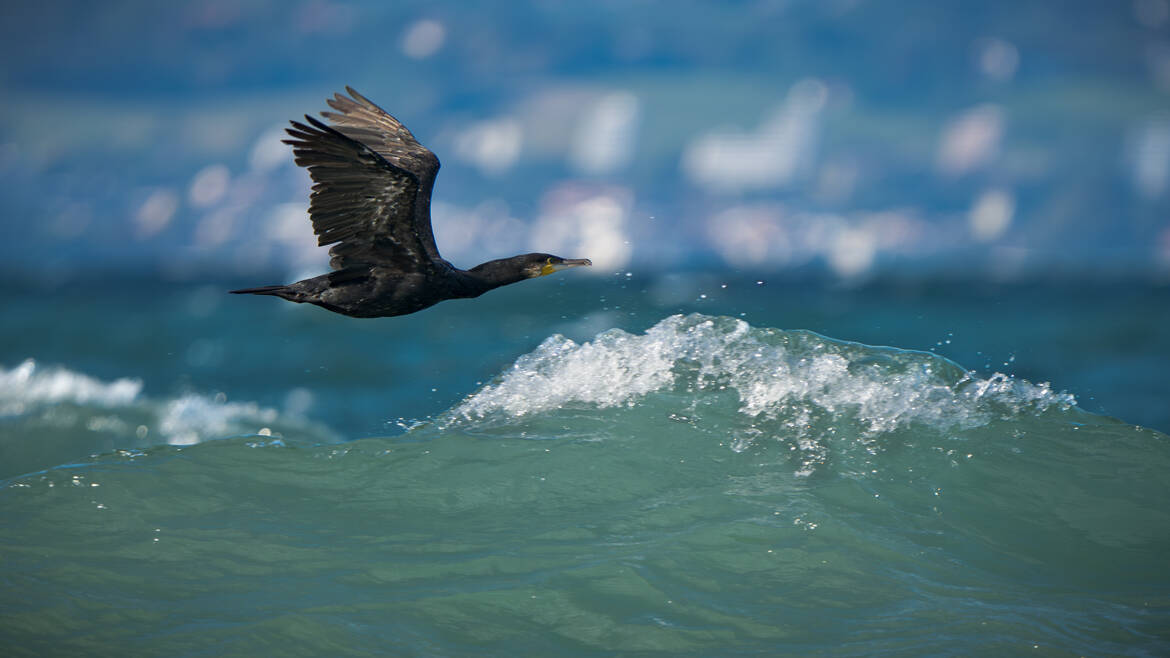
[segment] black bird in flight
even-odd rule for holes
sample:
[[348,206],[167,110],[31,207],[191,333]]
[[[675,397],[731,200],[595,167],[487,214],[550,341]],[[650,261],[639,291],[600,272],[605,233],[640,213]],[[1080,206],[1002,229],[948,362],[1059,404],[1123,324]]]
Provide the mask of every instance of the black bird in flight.
[[458,269],[440,256],[434,240],[430,216],[430,196],[440,164],[436,156],[420,144],[403,124],[348,86],[349,97],[339,94],[326,102],[337,112],[321,112],[332,126],[306,115],[307,125],[293,120],[285,143],[292,145],[296,164],[308,169],[313,182],[309,211],[319,246],[332,244],[329,273],[286,285],[276,285],[230,291],[239,294],[273,295],[299,303],[310,303],[351,317],[380,317],[410,314],[449,299],[476,297],[494,288],[575,266],[592,265],[589,259],[566,259],[546,253],[532,253],[489,261],[468,270]]

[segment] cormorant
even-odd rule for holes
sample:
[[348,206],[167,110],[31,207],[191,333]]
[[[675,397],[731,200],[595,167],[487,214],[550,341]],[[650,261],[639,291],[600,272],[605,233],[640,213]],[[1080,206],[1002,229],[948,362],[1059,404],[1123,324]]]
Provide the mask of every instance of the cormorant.
[[347,85],[348,98],[339,93],[326,101],[336,112],[321,112],[331,126],[305,114],[307,125],[293,120],[287,131],[297,165],[308,168],[313,182],[309,211],[319,246],[331,245],[331,272],[294,283],[237,290],[230,292],[276,296],[295,302],[313,304],[351,317],[379,317],[411,314],[448,299],[476,297],[495,288],[574,266],[592,265],[589,259],[566,259],[546,253],[532,253],[489,261],[468,270],[459,270],[441,257],[435,244],[430,217],[430,196],[440,164],[436,156],[420,144],[403,124]]

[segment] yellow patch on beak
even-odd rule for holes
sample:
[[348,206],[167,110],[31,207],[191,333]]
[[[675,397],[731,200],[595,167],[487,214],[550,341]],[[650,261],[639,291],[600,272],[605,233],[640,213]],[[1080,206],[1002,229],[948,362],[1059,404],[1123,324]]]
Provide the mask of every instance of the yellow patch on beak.
[[538,276],[543,276],[551,274],[554,272],[573,267],[584,266],[591,266],[592,262],[588,259],[563,259],[556,263],[549,257],[539,271]]

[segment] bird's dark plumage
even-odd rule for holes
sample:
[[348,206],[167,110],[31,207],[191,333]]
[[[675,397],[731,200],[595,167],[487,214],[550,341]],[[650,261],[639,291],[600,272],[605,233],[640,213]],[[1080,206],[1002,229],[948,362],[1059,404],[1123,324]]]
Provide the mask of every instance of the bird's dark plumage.
[[430,196],[440,163],[434,154],[420,144],[404,125],[348,86],[349,97],[337,94],[326,102],[336,111],[322,113],[331,126],[307,115],[304,123],[293,121],[287,131],[297,165],[308,168],[313,182],[309,211],[319,245],[333,245],[330,251],[332,272],[288,285],[267,286],[231,291],[240,294],[274,295],[291,301],[312,303],[332,311],[356,317],[396,316],[416,312],[446,299],[476,297],[493,288],[575,266],[592,264],[586,259],[565,259],[540,252],[487,262],[468,270],[457,269],[440,256],[434,240],[430,217]]

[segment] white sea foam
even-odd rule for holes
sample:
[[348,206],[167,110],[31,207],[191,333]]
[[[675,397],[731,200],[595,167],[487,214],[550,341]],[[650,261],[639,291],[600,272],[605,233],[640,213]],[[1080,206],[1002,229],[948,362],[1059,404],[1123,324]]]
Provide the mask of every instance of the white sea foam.
[[252,402],[228,402],[223,393],[212,396],[189,393],[172,398],[154,399],[142,395],[143,382],[137,379],[121,378],[111,381],[104,381],[61,367],[38,365],[32,358],[11,369],[0,368],[0,417],[21,418],[42,428],[82,429],[87,432],[125,435],[126,441],[116,441],[115,445],[126,447],[157,444],[188,445],[210,439],[250,434],[278,434],[281,428],[305,430],[315,436],[329,438],[329,432],[295,415],[282,414]]
[[997,373],[984,380],[935,355],[835,341],[810,332],[757,329],[738,319],[673,315],[640,335],[610,329],[583,345],[556,334],[450,412],[446,420],[479,419],[495,414],[520,417],[574,405],[637,406],[648,394],[658,391],[683,391],[692,403],[696,395],[733,391],[739,398],[738,412],[746,421],[730,442],[734,449],[743,450],[758,436],[780,428],[805,450],[818,451],[810,442],[811,428],[819,421],[835,423],[846,417],[865,439],[917,422],[943,430],[981,426],[1001,414],[1042,411],[1052,405],[1067,407],[1076,403],[1071,395]]
[[27,359],[18,366],[10,370],[0,367],[0,416],[20,415],[32,406],[65,402],[103,406],[123,405],[132,403],[142,390],[142,381],[122,378],[109,382],[103,382],[94,378],[62,368],[39,368],[33,359]]
[[243,403],[228,402],[194,394],[187,394],[168,401],[162,406],[158,415],[158,428],[170,445],[187,445],[197,443],[203,439],[243,434],[265,434],[271,432],[270,426],[278,420],[277,410],[261,407],[253,402]]

